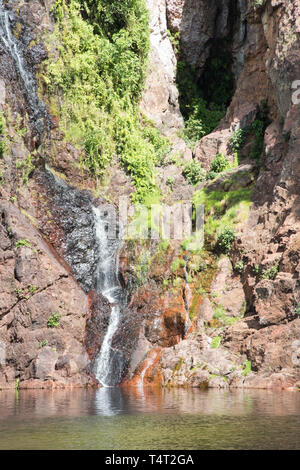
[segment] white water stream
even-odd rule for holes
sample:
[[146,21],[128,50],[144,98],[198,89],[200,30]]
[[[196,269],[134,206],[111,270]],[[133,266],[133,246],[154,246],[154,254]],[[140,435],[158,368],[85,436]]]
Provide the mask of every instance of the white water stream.
[[117,271],[120,242],[118,239],[114,240],[110,240],[108,236],[108,226],[107,213],[99,208],[93,208],[95,217],[96,237],[99,248],[99,259],[97,277],[97,291],[101,293],[111,304],[111,314],[108,328],[106,333],[99,353],[96,359],[94,367],[94,372],[97,379],[103,386],[113,386],[120,382],[122,375],[123,362],[122,357],[118,350],[114,349],[112,345],[114,335],[117,331],[120,322],[122,311],[122,300],[123,292],[119,283]]
[[0,0],[0,38],[8,53],[15,63],[16,69],[23,83],[26,94],[27,95],[28,103],[32,111],[34,119],[36,120],[42,117],[46,113],[44,104],[38,99],[36,91],[36,82],[34,76],[26,65],[26,61],[23,54],[21,42],[17,39],[13,33],[10,20],[12,13],[4,9],[3,4],[3,0]]

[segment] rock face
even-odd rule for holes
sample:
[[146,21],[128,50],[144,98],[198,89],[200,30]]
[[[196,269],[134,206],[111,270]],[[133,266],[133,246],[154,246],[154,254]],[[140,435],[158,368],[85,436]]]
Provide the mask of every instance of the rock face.
[[[254,143],[247,141],[241,155],[244,159],[236,169],[226,172],[209,184],[204,182],[196,189],[204,188],[211,194],[231,192],[235,195],[253,189],[253,201],[250,212],[236,228],[237,236],[231,251],[222,257],[204,247],[200,255],[190,252],[176,240],[167,246],[164,242],[125,241],[120,258],[119,279],[129,298],[111,346],[120,353],[126,365],[124,384],[169,386],[286,388],[299,387],[300,379],[300,292],[299,183],[300,105],[293,95],[292,83],[300,78],[300,8],[297,1],[266,0],[261,6],[245,0],[146,0],[150,14],[151,48],[148,77],[141,103],[142,112],[153,121],[170,140],[172,147],[170,163],[158,169],[158,180],[166,202],[191,199],[195,188],[185,180],[177,160],[180,155],[183,165],[195,158],[208,170],[211,161],[219,151],[234,158],[229,144],[233,131],[248,126],[255,121],[262,99],[268,101],[270,121],[264,136],[264,151],[259,165],[249,159],[249,147]],[[104,199],[94,196],[95,182],[80,165],[82,152],[66,141],[59,128],[59,117],[46,114],[42,128],[31,108],[21,75],[13,58],[1,41],[0,46],[0,106],[6,120],[5,141],[7,149],[0,161],[0,388],[53,388],[97,385],[92,373],[92,364],[99,351],[109,324],[111,305],[96,289],[95,274],[99,262],[92,208]],[[192,152],[178,135],[184,124],[179,109],[176,81],[178,34],[180,34],[180,52],[200,77],[215,40],[229,41],[236,81],[236,91],[225,117],[215,131],[201,140]],[[26,65],[34,76],[47,55],[47,48],[42,39],[45,32],[53,32],[52,1],[6,2],[6,8],[10,10],[11,22]],[[132,192],[129,175],[115,162],[116,176],[103,191],[116,203],[119,195]],[[229,203],[226,198],[220,202],[220,212]]]
[[150,32],[151,50],[149,60],[149,70],[146,82],[145,91],[142,98],[141,105],[142,112],[147,116],[153,120],[156,125],[162,129],[162,131],[168,135],[176,133],[178,129],[183,128],[183,120],[179,111],[178,96],[178,91],[175,84],[177,62],[168,33],[166,14],[166,0],[148,0],[146,2],[150,15]]
[[[136,366],[136,373],[145,376],[147,383],[160,380],[163,384],[223,387],[288,388],[299,386],[299,340],[300,336],[299,317],[299,260],[298,175],[300,170],[297,157],[299,144],[299,105],[295,100],[296,94],[292,85],[299,77],[299,54],[300,12],[297,2],[268,1],[256,7],[251,2],[238,2],[242,21],[235,33],[235,42],[239,38],[239,48],[235,49],[240,65],[236,91],[226,116],[216,131],[202,139],[196,147],[194,155],[207,169],[217,152],[221,152],[230,156],[229,139],[235,129],[244,128],[256,119],[258,106],[263,98],[268,101],[272,121],[265,134],[263,159],[253,194],[253,203],[248,220],[241,229],[231,256],[234,266],[244,258],[240,282],[235,280],[236,276],[228,271],[226,261],[210,285],[210,292],[217,295],[217,299],[208,297],[191,301],[198,311],[190,333],[181,341],[172,347],[165,347],[159,351],[159,359],[152,363],[154,349],[144,342],[144,351],[149,360],[142,359],[140,368]],[[217,33],[226,35],[226,17],[229,8],[226,2],[199,2],[174,0],[167,2],[168,24],[172,31],[180,31],[183,50],[190,63],[202,68],[208,53],[204,46],[216,32],[211,21],[217,14],[217,3],[220,9],[217,23]],[[225,175],[211,185],[213,190],[220,191],[232,183],[232,179]],[[256,169],[246,172],[245,186],[256,179]],[[237,169],[237,179],[243,187],[243,168]],[[225,320],[225,333],[219,329]],[[247,369],[247,360],[251,363],[252,372]],[[247,158],[248,152],[246,147],[242,152]],[[154,303],[151,299],[145,311]],[[222,310],[215,310],[218,304],[222,306]],[[244,318],[237,318],[244,313]]]
[[[49,132],[44,134],[38,125],[38,117],[31,109],[36,100],[30,102],[23,76],[5,44],[1,41],[0,75],[1,79],[1,112],[4,116],[5,140],[5,151],[0,163],[1,171],[0,206],[1,219],[0,234],[0,388],[49,388],[98,386],[90,370],[91,360],[98,352],[103,335],[96,339],[95,329],[99,326],[99,315],[104,329],[110,309],[104,300],[97,305],[97,315],[93,315],[95,302],[91,302],[86,293],[94,288],[94,274],[98,261],[91,207],[94,199],[89,192],[77,190],[61,178],[45,168],[45,159],[53,157],[53,141],[56,148],[53,164],[74,182],[78,182],[78,170],[69,168],[70,159],[74,164],[79,152],[63,142],[57,126],[48,127],[46,114],[44,128]],[[52,1],[43,2],[33,1],[16,8],[16,2],[6,2],[11,26],[17,28],[16,45],[24,66],[24,73],[34,73],[46,56],[45,45],[40,39],[42,34],[53,31]],[[35,93],[37,85],[32,83],[31,93]]]
[[[95,382],[87,372],[88,358],[85,348],[85,319],[88,308],[86,296],[52,252],[50,248],[36,231],[12,203],[5,203],[2,199],[1,206],[0,264],[1,288],[0,313],[0,330],[2,350],[2,361],[0,367],[0,388],[14,388],[18,380],[20,388],[40,388],[74,386],[84,386]],[[52,327],[51,318],[57,317],[57,324]]]
[[[37,180],[40,184],[40,190],[48,202],[48,218],[50,210],[52,214],[52,224],[50,224],[48,219],[48,226],[40,229],[49,237],[56,248],[71,268],[74,276],[87,293],[95,288],[95,274],[98,262],[97,245],[95,238],[95,223],[92,209],[94,201],[91,195],[88,191],[81,191],[67,184],[50,170],[46,170],[37,175]],[[45,212],[44,207],[39,210],[41,218]]]
[[232,47],[232,51],[234,59],[234,68],[235,76],[238,77],[243,67],[243,46],[246,35],[246,22],[245,17],[247,9],[247,0],[238,0],[234,1],[226,0],[167,0],[167,16],[168,26],[171,31],[180,33],[181,47],[181,51],[185,59],[190,65],[198,70],[200,76],[206,61],[209,56],[212,42],[219,39],[224,39],[231,35]]

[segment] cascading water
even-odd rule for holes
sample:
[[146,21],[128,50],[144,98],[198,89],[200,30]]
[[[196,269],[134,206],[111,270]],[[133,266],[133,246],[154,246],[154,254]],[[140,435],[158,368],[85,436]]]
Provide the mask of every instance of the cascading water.
[[4,9],[3,0],[0,0],[0,38],[10,56],[14,62],[18,73],[23,83],[27,99],[35,125],[38,131],[41,132],[43,128],[43,119],[46,115],[46,109],[44,103],[37,98],[35,78],[28,68],[22,51],[23,47],[20,41],[14,35],[11,28],[11,19],[13,19],[13,13]]
[[[109,228],[113,226],[110,210],[111,206],[106,205],[95,207],[95,200],[87,193],[70,186],[62,180],[46,165],[41,181],[42,185],[47,189],[47,194],[53,199],[55,210],[55,215],[64,228],[64,237],[63,247],[64,257],[71,267],[73,275],[87,293],[94,290],[107,299],[111,306],[109,323],[99,352],[92,364],[93,373],[99,382],[105,386],[114,386],[121,383],[128,360],[128,351],[131,347],[124,341],[124,337],[120,338],[119,333],[124,331],[124,325],[128,319],[126,307],[127,301],[126,292],[119,283],[118,275],[119,255],[122,239],[120,235],[110,238]],[[103,321],[99,337],[103,335]],[[102,315],[101,306],[97,314]]]
[[[126,363],[126,359],[123,352],[114,347],[114,338],[122,319],[123,309],[125,302],[125,294],[119,283],[117,269],[120,240],[109,240],[107,229],[106,212],[94,206],[92,210],[95,222],[95,234],[96,239],[95,248],[91,248],[81,241],[77,244],[78,232],[88,238],[88,231],[93,229],[90,224],[86,224],[89,220],[90,210],[83,211],[76,206],[76,214],[80,213],[80,230],[75,228],[76,224],[73,219],[75,208],[71,207],[71,216],[65,215],[64,225],[66,229],[65,235],[66,239],[67,259],[71,266],[76,278],[87,291],[93,287],[107,299],[111,305],[111,314],[109,324],[99,353],[94,363],[94,375],[103,386],[115,386],[121,382]],[[12,29],[15,19],[14,13],[5,9],[2,0],[0,0],[0,39],[6,51],[14,62],[18,74],[22,82],[22,88],[26,96],[36,130],[41,134],[44,127],[44,121],[47,116],[46,108],[43,102],[39,100],[36,90],[36,81],[25,60],[25,48],[21,41],[14,36]],[[62,196],[62,205],[67,209],[76,199],[76,189],[72,190],[65,184],[53,176],[46,167],[46,172],[52,183],[52,187],[56,189],[58,195]],[[96,272],[86,269],[92,265],[94,255],[99,260]],[[75,248],[70,250],[70,245]]]
[[104,386],[114,386],[120,383],[123,374],[124,366],[124,358],[122,353],[113,347],[113,339],[120,323],[122,312],[122,306],[124,303],[124,293],[119,283],[117,270],[120,245],[120,239],[110,240],[108,234],[109,223],[108,216],[108,212],[100,208],[94,208],[96,236],[98,244],[98,253],[99,257],[98,270],[96,275],[97,281],[96,289],[111,303],[111,314],[108,328],[99,353],[95,361],[94,368],[94,374],[98,381]]

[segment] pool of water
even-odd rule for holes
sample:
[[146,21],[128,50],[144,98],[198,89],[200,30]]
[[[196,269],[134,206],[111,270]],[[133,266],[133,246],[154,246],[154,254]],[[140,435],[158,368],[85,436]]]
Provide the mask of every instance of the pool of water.
[[40,391],[0,392],[0,450],[31,449],[37,450],[48,449],[154,450],[249,449],[300,449],[300,393],[292,392],[197,390],[173,390],[104,388],[97,390],[51,391]]

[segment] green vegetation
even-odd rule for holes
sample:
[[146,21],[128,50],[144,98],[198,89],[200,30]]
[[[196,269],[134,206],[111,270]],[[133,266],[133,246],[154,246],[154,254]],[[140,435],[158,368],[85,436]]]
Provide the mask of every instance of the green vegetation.
[[163,239],[159,244],[157,247],[156,253],[159,254],[166,253],[170,245],[170,240],[168,239]]
[[184,176],[190,184],[195,185],[196,185],[205,180],[206,176],[206,171],[202,168],[201,163],[200,163],[195,160],[191,160],[190,162],[186,164],[183,170],[183,174]]
[[224,116],[225,113],[216,107],[208,108],[206,102],[202,98],[198,98],[196,103],[190,106],[190,111],[186,120],[185,125],[184,135],[187,143],[192,147],[194,146],[195,142],[199,141],[201,138],[210,133],[217,127],[220,121]]
[[224,308],[221,304],[217,304],[215,310],[213,319],[217,320],[217,321],[216,325],[213,325],[218,327],[223,326],[227,326],[232,325],[239,321],[243,317],[242,313],[241,315],[237,317],[233,317],[226,315],[226,312]]
[[254,160],[259,160],[263,151],[264,145],[264,137],[265,131],[267,127],[271,122],[268,116],[269,110],[266,100],[262,100],[260,104],[258,113],[255,120],[248,126],[243,129],[239,129],[233,132],[233,134],[230,139],[230,146],[236,157],[239,161],[240,153],[248,135],[253,135],[255,139],[253,146],[249,154],[249,157]]
[[276,277],[278,273],[279,268],[279,264],[278,262],[268,269],[264,269],[261,274],[260,278],[263,280],[266,279],[270,280],[274,280]]
[[206,180],[212,180],[218,177],[220,173],[224,172],[224,171],[234,167],[235,165],[236,167],[236,161],[232,166],[226,156],[221,153],[218,153],[211,163],[210,170],[206,175]]
[[244,368],[242,374],[244,376],[246,376],[251,372],[252,368],[251,361],[247,360],[246,360],[244,364]]
[[[55,32],[56,40],[61,44],[58,58],[50,57],[43,78],[49,94],[50,107],[54,108],[53,114],[59,113],[61,125],[67,140],[85,149],[84,165],[97,177],[102,177],[107,166],[117,157],[131,176],[136,189],[133,199],[134,202],[145,200],[146,195],[157,192],[155,177],[155,165],[159,164],[168,150],[168,142],[150,122],[142,118],[138,110],[138,104],[143,88],[147,65],[149,42],[148,15],[144,0],[99,0],[95,1],[57,0],[55,6],[57,25]],[[63,102],[56,99],[63,94]]]
[[217,245],[218,251],[227,254],[235,237],[235,228],[239,223],[243,222],[247,219],[251,203],[252,187],[229,191],[211,191],[207,188],[195,192],[193,200],[196,205],[204,205],[205,211],[205,229],[206,241],[217,241]]
[[57,313],[53,313],[49,318],[47,323],[47,327],[50,328],[55,328],[59,326],[60,322],[60,315]]
[[219,347],[221,343],[221,339],[223,339],[219,336],[215,336],[217,337],[214,337],[212,341],[211,346],[212,349],[216,349],[219,348]]
[[32,246],[28,240],[29,239],[19,239],[16,243],[16,248],[25,247],[30,247]]
[[254,6],[255,8],[259,8],[265,5],[266,1],[265,3],[265,0],[254,0]]
[[230,139],[230,145],[233,152],[239,152],[243,146],[245,139],[245,134],[244,130],[240,129],[236,129],[238,130],[234,131]]
[[170,186],[171,190],[173,188],[174,182],[174,178],[170,177],[169,177],[166,182],[166,185]]
[[176,258],[173,262],[171,266],[171,270],[173,274],[174,273],[179,270],[182,265],[181,261],[184,261],[179,258]]
[[226,254],[228,254],[230,250],[232,245],[236,238],[236,235],[234,230],[228,227],[224,227],[222,231],[219,234],[217,240],[217,247],[220,252]]
[[172,44],[175,54],[176,55],[178,55],[180,46],[180,31],[173,32],[169,30],[168,29],[168,34]]
[[260,270],[260,266],[256,264],[256,265],[253,266],[253,270],[254,274],[258,275]]
[[148,273],[149,271],[152,259],[149,250],[149,245],[146,240],[146,242],[144,246],[143,246],[141,251],[137,259],[136,268],[136,273],[137,279],[136,281],[138,286],[141,286],[147,282]]
[[210,171],[216,173],[221,173],[230,167],[230,163],[226,157],[221,153],[218,153],[214,159],[212,161],[210,167]]
[[300,316],[300,302],[299,302],[295,310],[295,314]]
[[245,264],[243,260],[241,260],[237,262],[234,267],[235,271],[241,274],[244,270],[245,268]]
[[207,180],[211,180],[217,178],[219,174],[232,167],[232,166],[226,156],[225,157],[222,153],[218,153],[211,163],[210,170],[208,173],[202,167],[200,162],[193,160],[185,165],[183,172],[183,176],[187,179],[190,184],[196,185],[203,181]]
[[177,83],[179,91],[179,98],[181,111],[185,120],[185,128],[184,135],[187,142],[192,146],[197,141],[214,130],[224,116],[227,107],[232,97],[234,88],[234,78],[231,70],[232,60],[229,43],[223,39],[213,43],[210,55],[205,65],[204,71],[200,80],[198,78],[197,70],[188,64],[183,56],[179,54],[177,70]]
[[32,163],[31,155],[29,154],[27,158],[23,160],[20,160],[16,162],[16,168],[22,170],[22,180],[23,184],[27,184],[28,182],[29,177],[30,177],[34,170],[34,166]]
[[266,126],[265,122],[259,119],[257,119],[251,124],[250,129],[250,131],[254,134],[255,138],[255,141],[253,147],[250,152],[249,157],[254,160],[258,160],[260,158],[263,151],[264,145],[264,135],[266,127]]
[[42,348],[48,345],[48,340],[44,340],[39,343],[39,347]]
[[31,294],[35,294],[37,290],[36,286],[34,285],[30,285],[29,287],[29,291]]

